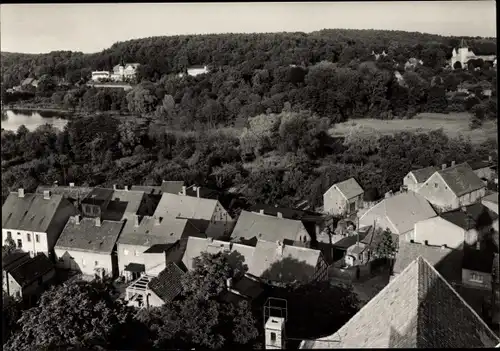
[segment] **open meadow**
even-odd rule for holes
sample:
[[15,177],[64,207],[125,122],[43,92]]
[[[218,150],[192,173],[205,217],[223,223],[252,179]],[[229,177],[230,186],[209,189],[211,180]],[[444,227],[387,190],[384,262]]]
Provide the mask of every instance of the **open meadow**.
[[392,120],[364,119],[352,120],[338,124],[329,130],[329,134],[334,137],[339,137],[346,136],[353,132],[365,134],[372,133],[377,133],[383,135],[391,134],[404,131],[415,132],[428,132],[442,128],[445,134],[454,138],[461,135],[469,139],[474,143],[481,143],[491,138],[497,140],[497,121],[485,121],[482,127],[472,130],[469,127],[470,113],[452,113],[448,114],[432,113],[422,113],[411,119],[396,119]]

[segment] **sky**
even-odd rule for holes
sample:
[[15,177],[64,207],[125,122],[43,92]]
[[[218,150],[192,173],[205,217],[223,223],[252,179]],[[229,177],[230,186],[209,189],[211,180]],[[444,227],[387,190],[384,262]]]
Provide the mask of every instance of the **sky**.
[[496,9],[494,0],[477,1],[361,2],[254,3],[142,3],[72,4],[0,4],[1,51],[32,53],[42,53],[58,50],[82,51],[86,53],[97,52],[109,47],[115,42],[154,36],[188,34],[273,32],[292,31],[309,32],[327,28],[404,30],[456,36],[481,36],[496,37]]

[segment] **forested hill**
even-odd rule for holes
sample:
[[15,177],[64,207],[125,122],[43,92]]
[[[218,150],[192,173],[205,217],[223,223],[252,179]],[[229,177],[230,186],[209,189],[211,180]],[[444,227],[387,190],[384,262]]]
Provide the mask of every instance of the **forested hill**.
[[[292,64],[309,66],[324,60],[341,64],[347,64],[354,60],[365,61],[374,50],[378,54],[384,50],[397,62],[404,62],[411,57],[417,57],[423,60],[428,67],[433,67],[450,57],[453,47],[458,46],[462,37],[450,37],[412,32],[394,31],[329,29],[310,33],[222,34],[154,37],[132,40],[117,43],[99,53],[85,54],[80,52],[60,51],[36,55],[32,54],[2,53],[1,58],[2,62],[1,69],[3,86],[9,87],[28,77],[39,77],[45,74],[65,78],[72,83],[94,70],[109,70],[123,58],[126,62],[137,62],[143,65],[141,72],[142,77],[153,81],[169,73],[181,71],[191,65],[207,65],[221,69],[226,66],[238,67],[242,70],[271,69]],[[465,38],[476,54],[496,54],[496,40],[492,38]]]

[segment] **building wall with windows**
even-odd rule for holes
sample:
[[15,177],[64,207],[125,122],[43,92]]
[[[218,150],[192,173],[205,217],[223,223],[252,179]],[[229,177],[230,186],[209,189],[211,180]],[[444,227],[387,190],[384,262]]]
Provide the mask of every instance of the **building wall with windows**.
[[86,275],[94,276],[96,273],[95,268],[104,268],[106,276],[113,276],[113,272],[112,255],[110,254],[76,250],[72,249],[67,249],[56,247],[55,252],[57,261],[56,262],[58,267],[82,273]]
[[124,271],[125,267],[132,263],[144,264],[144,253],[150,246],[133,245],[117,243],[117,247],[118,258],[119,270],[119,274],[120,276],[124,275]]
[[492,280],[491,274],[467,269],[462,269],[462,285],[470,287],[491,290],[491,286]]
[[2,232],[2,245],[6,245],[9,237],[13,239],[17,249],[21,249],[22,251],[30,253],[32,257],[38,253],[43,253],[49,257],[49,248],[47,238],[47,233],[36,232],[19,230],[3,229]]

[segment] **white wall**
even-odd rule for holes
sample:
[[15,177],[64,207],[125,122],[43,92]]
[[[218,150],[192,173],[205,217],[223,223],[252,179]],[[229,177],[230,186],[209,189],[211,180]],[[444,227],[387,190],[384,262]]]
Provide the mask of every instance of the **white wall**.
[[336,215],[340,215],[345,212],[346,200],[335,187],[331,187],[323,196],[323,212]]
[[[46,233],[35,232],[19,230],[2,229],[2,245],[5,245],[7,238],[7,232],[11,232],[11,236],[15,243],[17,248],[19,238],[22,242],[22,251],[26,252],[30,252],[34,255],[37,253],[43,253],[48,256],[49,252],[48,246],[47,237]],[[29,234],[31,241],[28,241],[28,234]],[[38,235],[39,242],[36,241]]]
[[[60,249],[56,247],[55,250],[57,265],[63,268],[78,271],[88,275],[95,275],[95,268],[104,268],[107,275],[112,275],[112,258],[111,254],[98,253],[73,250]],[[97,260],[97,266],[95,263]]]
[[144,254],[143,252],[149,248],[144,246],[123,244],[117,243],[117,251],[119,271],[119,275],[123,275],[125,267],[130,263],[144,264]]
[[465,230],[453,224],[438,216],[418,222],[414,225],[414,241],[423,244],[427,239],[428,245],[439,246],[445,245],[449,248],[459,248],[464,241],[466,232]]

